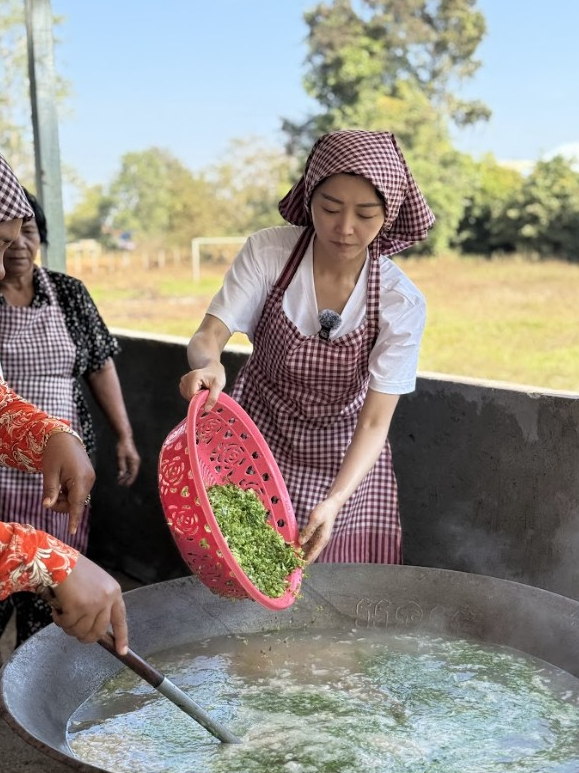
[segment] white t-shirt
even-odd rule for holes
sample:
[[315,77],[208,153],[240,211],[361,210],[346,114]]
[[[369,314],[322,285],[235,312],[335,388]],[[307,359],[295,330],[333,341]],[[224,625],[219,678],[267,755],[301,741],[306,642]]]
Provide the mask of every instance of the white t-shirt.
[[[414,391],[420,343],[425,323],[425,301],[422,294],[397,265],[384,255],[380,260],[381,287],[379,333],[369,358],[370,388],[381,393],[402,394]],[[296,226],[280,226],[261,230],[250,236],[225,276],[223,286],[213,299],[207,312],[220,319],[232,333],[243,332],[251,342],[267,297],[278,278],[303,228]],[[283,311],[304,336],[316,335],[320,329],[313,274],[313,239],[283,297]],[[368,271],[370,259],[368,255],[357,283],[341,314],[341,324],[330,332],[330,339],[338,338],[357,328],[365,319]]]

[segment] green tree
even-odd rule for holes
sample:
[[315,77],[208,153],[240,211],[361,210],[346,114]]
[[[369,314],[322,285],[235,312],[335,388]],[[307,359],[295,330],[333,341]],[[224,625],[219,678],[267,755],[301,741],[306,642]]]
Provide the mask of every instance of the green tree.
[[464,202],[468,195],[472,179],[470,157],[460,153],[453,147],[447,130],[436,109],[416,85],[401,81],[396,96],[383,96],[375,101],[375,108],[368,116],[365,127],[371,130],[380,130],[385,126],[396,135],[418,185],[424,193],[437,218],[436,223],[427,240],[402,254],[432,254],[444,250],[454,238],[463,214]]
[[202,175],[196,176],[168,151],[158,148],[151,148],[145,151],[127,153],[122,157],[120,172],[113,181],[108,192],[111,202],[108,225],[111,229],[132,232],[134,240],[153,244],[178,245],[187,244],[194,236],[211,235],[221,232],[215,214],[221,208],[210,184]]
[[574,169],[572,162],[560,155],[548,160],[538,162],[529,176],[525,179],[520,194],[508,213],[515,233],[516,250],[541,258],[560,258],[579,263],[579,172]]
[[282,149],[270,146],[261,137],[252,137],[244,139],[235,139],[230,142],[223,161],[207,172],[214,186],[214,190],[221,203],[219,220],[222,224],[224,235],[242,235],[283,222],[278,210],[278,203],[291,186],[293,167],[294,163]]
[[111,199],[104,193],[102,184],[84,189],[82,198],[66,218],[66,227],[69,240],[92,239],[103,242],[104,226],[109,216],[112,204]]
[[30,183],[34,178],[34,157],[32,139],[32,126],[30,116],[30,96],[27,63],[27,47],[23,0],[7,0],[2,5],[2,13],[0,17],[0,145],[3,154],[25,182]]
[[450,125],[464,126],[489,117],[489,110],[481,102],[460,100],[456,95],[459,86],[474,74],[481,63],[473,57],[486,31],[484,17],[475,7],[475,0],[334,0],[330,3],[320,3],[304,16],[309,29],[304,85],[308,94],[316,100],[321,109],[301,124],[285,120],[282,125],[288,139],[287,149],[302,159],[316,137],[325,132],[343,128],[358,128],[393,131],[397,136],[414,175],[436,215],[437,223],[426,244],[416,249],[424,251],[438,251],[449,245],[460,222],[471,179],[469,160],[454,149],[450,137]]
[[524,178],[519,171],[499,164],[492,155],[487,155],[478,162],[470,161],[471,183],[466,197],[464,210],[454,243],[458,247],[464,252],[482,255],[490,257],[497,252],[508,253],[516,250],[517,234],[512,216],[514,207],[522,192]]
[[410,84],[411,93],[423,95],[445,125],[449,122],[464,126],[489,117],[490,111],[481,102],[460,100],[455,92],[462,83],[473,76],[481,63],[473,57],[486,31],[484,16],[475,8],[476,0],[335,0],[328,4],[320,3],[303,16],[309,29],[304,85],[307,92],[320,105],[321,111],[300,125],[285,119],[283,124],[291,149],[308,147],[319,134],[346,126],[365,128],[378,99],[384,96],[399,98],[404,95],[404,84]]

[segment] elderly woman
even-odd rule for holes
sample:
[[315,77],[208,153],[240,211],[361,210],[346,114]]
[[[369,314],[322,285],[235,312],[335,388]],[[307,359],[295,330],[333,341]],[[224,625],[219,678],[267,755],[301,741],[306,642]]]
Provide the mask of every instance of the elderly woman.
[[[0,522],[0,600],[20,591],[36,593],[51,587],[58,610],[52,613],[54,621],[68,633],[86,642],[94,642],[112,626],[118,654],[126,654],[128,638],[125,608],[119,584],[98,566],[81,555],[74,549],[44,532],[27,525]],[[75,532],[95,478],[94,471],[79,436],[67,423],[49,416],[15,394],[4,381],[0,378],[0,463],[28,473],[41,473],[42,505],[69,516],[69,532]],[[23,222],[27,222],[33,214],[22,189],[11,168],[0,154],[0,281],[4,275],[3,259],[6,251],[18,236]]]
[[206,405],[212,408],[226,382],[220,354],[234,331],[246,332],[254,347],[231,392],[264,434],[284,477],[301,530],[301,541],[309,561],[399,563],[403,559],[396,483],[388,440],[390,424],[400,395],[413,391],[426,307],[420,291],[389,258],[425,237],[435,220],[414,180],[392,133],[343,129],[323,136],[314,144],[302,177],[279,204],[281,215],[292,225],[265,229],[251,236],[234,262],[187,351],[191,371],[181,379],[181,393],[188,400],[202,388],[210,390]]
[[[118,654],[126,654],[128,639],[125,607],[120,586],[116,580],[73,548],[43,531],[16,522],[0,523],[0,600],[22,596],[31,597],[49,588],[54,596],[55,609],[50,611],[52,619],[69,634],[84,642],[95,642],[112,626]],[[20,398],[0,378],[0,460],[2,464],[21,470],[27,474],[41,472],[40,481],[43,488],[44,504],[69,514],[73,532],[83,509],[83,502],[94,481],[94,471],[78,437],[67,424],[46,414]],[[67,481],[75,483],[65,492]],[[0,221],[0,240],[2,236],[2,225]]]
[[[91,418],[83,395],[80,377],[84,380],[117,436],[118,481],[122,485],[131,485],[137,476],[140,463],[113,358],[120,348],[116,340],[111,336],[88,292],[81,281],[65,274],[39,267],[35,262],[41,242],[47,244],[47,226],[44,213],[34,196],[23,190],[34,216],[23,222],[20,233],[6,249],[4,257],[5,276],[0,282],[0,361],[4,378],[17,393],[49,413],[67,420],[83,440],[90,456],[95,450],[95,438]],[[42,506],[42,481],[19,470],[0,468],[0,519],[30,524],[66,542],[82,553],[86,553],[89,533],[89,503],[74,535],[69,534],[66,516]],[[21,593],[0,604],[0,635],[15,607],[17,617],[17,644],[53,620],[51,609],[34,594]]]

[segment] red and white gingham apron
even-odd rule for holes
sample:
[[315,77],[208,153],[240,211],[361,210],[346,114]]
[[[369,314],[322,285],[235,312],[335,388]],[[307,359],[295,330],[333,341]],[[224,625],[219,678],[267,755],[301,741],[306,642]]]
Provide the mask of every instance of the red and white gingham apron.
[[[41,284],[49,298],[51,304],[35,307],[0,305],[0,360],[5,380],[20,395],[54,416],[68,420],[76,431],[80,430],[76,407],[73,397],[74,370],[76,347],[69,333],[52,284],[41,269],[39,273]],[[88,506],[85,511],[75,535],[68,534],[68,515],[57,513],[42,506],[43,476],[0,467],[0,520],[30,524],[51,534],[85,553],[88,541]]]
[[[371,259],[367,291],[367,318],[358,328],[336,339],[323,341],[318,335],[304,336],[287,317],[282,306],[283,295],[302,259],[313,233],[312,228],[306,228],[300,237],[285,267],[267,299],[255,332],[253,353],[238,376],[232,394],[250,415],[264,436],[280,468],[288,489],[300,529],[304,527],[314,506],[324,499],[339,469],[351,439],[367,392],[369,380],[368,361],[378,331],[380,295],[380,266],[378,260]],[[317,560],[323,562],[401,563],[401,534],[396,483],[388,440],[376,463],[338,514],[330,541]]]

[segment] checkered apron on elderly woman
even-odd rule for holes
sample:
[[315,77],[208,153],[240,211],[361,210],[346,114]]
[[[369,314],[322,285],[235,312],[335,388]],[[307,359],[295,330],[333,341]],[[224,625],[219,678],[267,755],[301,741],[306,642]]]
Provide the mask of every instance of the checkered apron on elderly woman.
[[[356,329],[341,337],[325,340],[316,335],[303,336],[285,314],[282,307],[283,296],[302,258],[313,233],[308,227],[300,237],[283,271],[268,297],[255,333],[253,353],[238,376],[232,394],[250,415],[263,434],[280,468],[290,495],[300,529],[305,526],[313,508],[324,499],[339,470],[352,436],[367,392],[369,380],[368,361],[378,332],[380,293],[380,265],[378,259],[371,259],[368,282],[366,320]],[[329,543],[317,559],[321,562],[401,563],[401,534],[396,483],[388,440],[376,463],[338,514]]]
[[[52,284],[41,269],[39,279],[49,299],[49,304],[36,307],[11,306],[6,304],[0,306],[0,357],[6,381],[20,395],[52,415],[68,420],[77,433],[80,429],[73,392],[76,346],[69,333]],[[57,513],[42,506],[43,479],[41,475],[36,475],[0,466],[0,520],[31,524],[85,553],[88,541],[88,507],[86,507],[75,536],[68,533],[68,514]]]

